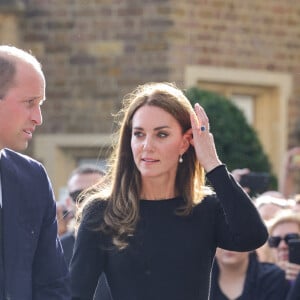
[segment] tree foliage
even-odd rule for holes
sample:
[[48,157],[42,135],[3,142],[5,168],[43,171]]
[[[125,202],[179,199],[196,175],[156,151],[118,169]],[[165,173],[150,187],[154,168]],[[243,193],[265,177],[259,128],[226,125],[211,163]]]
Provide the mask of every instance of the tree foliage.
[[267,172],[271,174],[271,166],[267,156],[265,153],[254,128],[249,125],[242,111],[230,101],[221,95],[194,87],[184,91],[193,106],[197,102],[204,108],[209,118],[210,126],[210,130],[213,134],[218,154],[221,160],[226,163],[229,170],[244,168],[248,168],[252,171],[257,172]]

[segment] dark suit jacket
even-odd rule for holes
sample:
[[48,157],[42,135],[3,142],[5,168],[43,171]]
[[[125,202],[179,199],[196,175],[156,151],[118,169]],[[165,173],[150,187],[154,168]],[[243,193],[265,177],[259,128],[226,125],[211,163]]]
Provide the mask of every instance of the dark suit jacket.
[[5,299],[18,300],[65,300],[70,299],[69,274],[64,258],[61,246],[57,236],[56,207],[50,182],[43,166],[33,159],[10,150],[4,149],[2,153],[0,165],[3,207],[3,245],[5,280]]
[[61,244],[63,249],[65,259],[68,266],[70,265],[71,260],[73,252],[73,250],[75,242],[75,237],[73,232],[67,232],[60,237]]

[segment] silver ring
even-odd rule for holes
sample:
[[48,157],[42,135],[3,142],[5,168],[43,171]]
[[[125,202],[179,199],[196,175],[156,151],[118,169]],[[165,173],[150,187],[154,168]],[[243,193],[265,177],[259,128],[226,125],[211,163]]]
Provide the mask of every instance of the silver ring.
[[203,132],[207,129],[206,128],[203,124],[200,128],[201,132]]

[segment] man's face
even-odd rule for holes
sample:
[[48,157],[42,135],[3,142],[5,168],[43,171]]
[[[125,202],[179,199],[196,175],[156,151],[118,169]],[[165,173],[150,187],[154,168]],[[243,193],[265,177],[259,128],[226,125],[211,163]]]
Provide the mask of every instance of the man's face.
[[77,174],[70,178],[70,179],[68,183],[68,187],[69,197],[67,202],[69,207],[70,206],[75,206],[75,204],[78,199],[76,199],[81,192],[97,183],[102,177],[102,175],[98,173],[89,173],[85,174]]
[[5,148],[9,148],[18,151],[26,149],[36,127],[42,124],[42,118],[40,106],[45,99],[45,84],[44,77],[29,64],[22,62],[18,62],[17,67],[14,85],[8,90],[4,98],[0,100],[0,149]]

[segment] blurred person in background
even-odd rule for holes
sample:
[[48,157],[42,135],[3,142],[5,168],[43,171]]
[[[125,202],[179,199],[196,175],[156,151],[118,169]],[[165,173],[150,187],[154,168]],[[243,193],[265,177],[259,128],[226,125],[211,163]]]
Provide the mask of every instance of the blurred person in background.
[[295,202],[293,207],[292,208],[293,211],[300,213],[300,194],[296,194],[298,195],[295,195],[293,199],[294,199]]
[[72,210],[68,209],[66,203],[62,202],[63,201],[58,201],[56,204],[56,210],[58,229],[58,233],[59,237],[60,237],[66,233],[67,233],[69,225],[69,224],[74,218],[73,208]]
[[[266,192],[254,199],[254,202],[261,216],[265,223],[266,223],[270,220],[275,217],[275,215],[283,210],[291,207],[291,203],[285,199],[283,199],[280,193],[276,193],[272,191],[272,193]],[[265,262],[274,263],[274,258],[272,254],[271,255],[271,250],[267,242],[263,246],[255,250],[257,254],[260,262]]]
[[265,172],[261,172],[253,171],[247,168],[239,168],[241,169],[236,169],[232,170],[232,174],[235,179],[251,197],[252,198],[256,197],[267,191],[268,191],[269,185],[270,177],[269,173]]
[[263,263],[258,261],[255,252],[238,252],[230,251],[218,248],[216,254],[214,265],[212,271],[211,295],[210,300],[228,300],[232,299],[239,300],[284,300],[289,290],[289,284],[285,277],[284,271],[274,264],[270,263]]
[[291,197],[300,192],[300,147],[295,147],[289,150],[288,150],[285,156],[284,160],[283,171],[279,181],[280,190],[282,193],[286,198]]
[[294,212],[290,209],[285,209],[287,210],[283,210],[268,222],[269,232],[268,246],[271,248],[271,254],[276,264],[285,271],[286,279],[292,282],[296,279],[300,271],[300,264],[297,264],[289,262],[289,248],[288,241],[294,239],[300,239],[300,214]]
[[268,221],[271,219],[278,213],[284,209],[289,209],[293,207],[294,203],[294,201],[290,201],[290,200],[278,197],[274,197],[273,194],[265,193],[254,199],[255,204],[260,214],[264,221]]
[[[80,196],[89,190],[87,189],[93,189],[99,184],[100,186],[105,173],[102,169],[95,165],[88,164],[84,164],[73,170],[68,180],[67,185],[68,196],[66,200],[66,206],[68,210],[65,214],[65,216],[72,215],[76,214],[77,207],[81,205],[81,201],[84,198]],[[69,267],[72,256],[75,240],[75,224],[73,219],[68,223],[66,233],[60,237],[66,261]],[[108,286],[105,274],[103,273],[99,279],[95,294],[93,300],[112,300],[110,290]]]
[[81,204],[79,202],[81,198],[80,194],[87,189],[92,187],[101,181],[101,180],[105,174],[100,168],[94,165],[82,165],[72,171],[68,180],[67,185],[67,189],[68,195],[65,201],[65,206],[63,206],[63,217],[64,219],[70,216],[68,224],[65,225],[65,233],[60,236],[61,241],[67,263],[69,265],[71,260],[75,238],[74,218],[73,217],[76,213],[77,206]]

